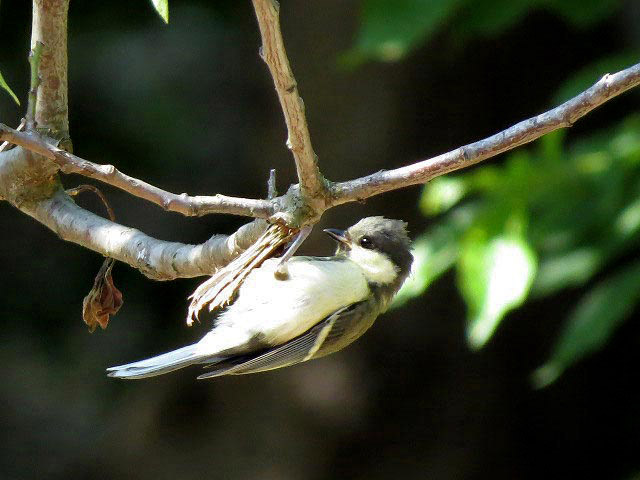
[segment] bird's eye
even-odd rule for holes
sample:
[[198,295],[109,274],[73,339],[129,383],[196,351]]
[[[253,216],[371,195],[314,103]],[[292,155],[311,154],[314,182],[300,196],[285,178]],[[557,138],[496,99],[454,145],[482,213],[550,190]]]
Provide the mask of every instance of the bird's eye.
[[366,249],[373,249],[374,247],[374,243],[371,239],[371,238],[367,236],[363,236],[360,240],[359,242],[360,246]]

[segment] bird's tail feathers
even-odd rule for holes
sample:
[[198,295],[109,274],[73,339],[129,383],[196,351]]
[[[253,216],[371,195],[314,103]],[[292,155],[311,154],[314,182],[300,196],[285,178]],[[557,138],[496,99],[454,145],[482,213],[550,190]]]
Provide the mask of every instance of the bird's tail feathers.
[[203,359],[202,355],[196,353],[196,348],[197,344],[192,344],[173,351],[140,361],[118,366],[111,367],[107,369],[109,377],[128,379],[137,379],[150,377],[159,375],[183,368],[192,364],[201,362]]

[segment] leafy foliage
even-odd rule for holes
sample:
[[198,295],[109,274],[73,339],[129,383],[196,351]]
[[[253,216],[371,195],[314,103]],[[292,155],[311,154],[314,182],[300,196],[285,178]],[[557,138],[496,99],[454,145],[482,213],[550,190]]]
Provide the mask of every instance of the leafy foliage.
[[151,0],[152,6],[160,16],[165,23],[169,24],[169,11],[168,0]]
[[607,278],[590,291],[569,316],[568,320],[548,361],[533,373],[534,384],[539,387],[546,386],[552,382],[569,366],[582,357],[602,347],[613,331],[629,314],[633,307],[640,299],[640,262],[636,262]]
[[6,82],[1,72],[0,73],[0,88],[4,89],[13,99],[19,106],[20,104],[19,100],[18,98]]
[[[585,287],[598,275],[608,275],[590,290],[571,313],[548,362],[533,374],[534,385],[544,386],[552,382],[568,367],[603,344],[640,299],[632,287],[637,284],[639,265],[610,272],[610,264],[634,251],[640,236],[640,117],[632,117],[611,130],[578,142],[568,150],[562,133],[549,134],[532,150],[520,150],[510,155],[503,166],[483,167],[471,173],[438,178],[425,187],[419,206],[425,215],[439,218],[434,227],[416,240],[414,273],[397,296],[396,306],[419,294],[444,273],[455,267],[459,288],[467,307],[467,338],[471,347],[478,348],[486,343],[507,313],[532,298],[544,297],[568,288]],[[532,11],[545,11],[560,17],[576,28],[587,28],[612,15],[623,2],[619,0],[404,0],[396,2],[380,0],[363,0],[360,30],[353,47],[343,58],[349,65],[369,60],[397,61],[447,26],[461,38],[497,35],[512,27]],[[554,96],[553,103],[560,103],[586,89],[605,73],[623,68],[637,61],[638,51],[625,51],[595,61],[565,81]],[[616,308],[606,309],[609,302],[616,302]]]
[[468,342],[473,348],[479,348],[490,338],[503,316],[510,310],[520,305],[528,294],[537,267],[535,254],[520,232],[502,231],[493,233],[484,229],[485,225],[480,224],[465,236],[458,264],[459,282],[461,290],[469,309]]
[[532,10],[545,10],[561,17],[574,26],[581,28],[587,27],[613,14],[621,4],[621,0],[399,0],[395,1],[383,0],[362,0],[361,25],[354,45],[344,58],[346,64],[357,64],[367,60],[390,61],[399,60],[417,46],[427,41],[445,25],[450,22],[455,22],[455,26],[463,35],[496,35],[513,26]]
[[446,19],[450,17],[463,0],[398,0],[391,2],[384,0],[365,0],[362,5],[361,26],[355,46],[345,58],[350,63],[359,63],[370,58],[374,58],[384,61],[392,61],[400,59],[414,46],[424,41],[437,30]]
[[506,313],[530,298],[546,296],[568,288],[588,285],[595,275],[605,272],[607,276],[589,291],[570,315],[548,362],[534,374],[534,382],[540,386],[547,385],[560,375],[564,369],[601,346],[640,300],[640,262],[609,273],[611,262],[636,252],[640,236],[640,116],[632,116],[612,129],[582,140],[567,149],[563,131],[544,136],[533,149],[518,151],[510,155],[503,166],[487,166],[459,176],[437,178],[425,187],[420,205],[425,215],[442,217],[437,225],[416,242],[416,271],[399,297],[400,302],[419,294],[440,275],[453,266],[456,270],[460,289],[468,308],[468,338],[471,346],[480,347],[487,341]]

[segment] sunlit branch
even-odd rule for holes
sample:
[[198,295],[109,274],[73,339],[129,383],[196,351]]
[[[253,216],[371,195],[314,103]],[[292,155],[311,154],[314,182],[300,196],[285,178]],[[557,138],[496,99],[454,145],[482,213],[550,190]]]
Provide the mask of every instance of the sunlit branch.
[[302,196],[309,203],[312,208],[324,208],[324,198],[326,194],[326,187],[323,177],[318,168],[316,156],[313,149],[305,113],[305,109],[303,101],[299,94],[297,85],[286,52],[280,28],[279,17],[279,4],[273,0],[253,0],[254,6],[262,39],[261,56],[270,70],[284,115],[288,132],[287,145],[293,153]]
[[332,184],[332,197],[329,203],[333,206],[364,199],[392,190],[427,182],[435,177],[470,166],[499,154],[535,140],[546,134],[558,129],[570,127],[578,120],[607,101],[640,84],[640,63],[614,74],[607,74],[590,88],[554,109],[520,122],[490,137],[458,148],[449,152],[397,169],[378,172],[358,179]]
[[31,48],[35,50],[39,42],[43,44],[39,67],[40,84],[38,90],[35,121],[39,127],[48,129],[51,134],[57,139],[61,139],[66,143],[69,133],[68,109],[67,50],[67,20],[69,4],[69,0],[33,0],[33,7]]
[[238,198],[220,195],[208,196],[190,196],[186,194],[176,194],[166,191],[140,180],[124,174],[111,165],[101,165],[83,159],[50,144],[41,136],[27,132],[20,132],[0,123],[0,140],[5,140],[39,154],[55,162],[63,173],[70,174],[78,174],[95,179],[123,190],[137,197],[142,198],[162,207],[166,210],[180,213],[189,216],[198,216],[213,213],[223,213],[246,216],[257,218],[269,218],[273,213],[274,209],[273,202],[266,200]]
[[23,211],[36,219],[58,234],[64,240],[79,244],[103,255],[124,262],[137,269],[150,278],[157,280],[171,280],[177,278],[192,277],[212,274],[250,246],[264,231],[267,223],[259,219],[245,225],[232,235],[215,235],[203,244],[195,245],[164,241],[153,238],[136,229],[121,225],[96,215],[76,205],[64,191],[60,190],[50,198],[34,204],[24,206]]

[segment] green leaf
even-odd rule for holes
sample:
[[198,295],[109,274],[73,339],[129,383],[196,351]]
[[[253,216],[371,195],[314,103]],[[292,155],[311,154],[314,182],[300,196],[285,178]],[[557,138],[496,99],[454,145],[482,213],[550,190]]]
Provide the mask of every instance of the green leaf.
[[588,27],[611,16],[621,4],[621,0],[472,0],[468,0],[462,9],[458,27],[464,32],[478,33],[482,35],[491,36],[499,34],[513,26],[533,10],[546,9],[561,16],[574,25],[580,27]]
[[429,231],[414,241],[413,250],[414,261],[411,274],[394,299],[392,307],[396,307],[404,304],[410,299],[420,295],[436,280],[454,265],[458,258],[460,238],[469,227],[475,215],[475,205],[469,205],[458,209]]
[[537,0],[468,0],[462,11],[457,27],[464,33],[476,33],[487,36],[490,36],[498,34],[514,25],[530,11],[535,4],[540,2]]
[[361,24],[354,47],[343,58],[343,63],[354,65],[371,58],[386,62],[399,60],[417,45],[428,39],[455,11],[462,0],[363,0]]
[[587,355],[601,348],[606,342],[615,330],[630,313],[635,305],[640,301],[640,262],[637,262],[603,281],[587,294],[570,315],[548,361],[534,372],[532,376],[532,383],[539,388],[545,387],[555,381],[566,369]]
[[166,24],[170,23],[169,22],[169,11],[168,0],[150,0],[154,8]]
[[622,0],[546,0],[546,4],[549,9],[559,14],[574,25],[578,27],[586,28],[613,15],[622,4]]
[[425,185],[420,201],[420,210],[427,216],[431,216],[443,213],[451,208],[463,198],[467,192],[466,182],[464,178],[459,176],[439,176]]
[[[431,239],[417,242],[416,272],[401,300],[419,294],[456,259],[458,285],[468,308],[468,339],[472,347],[480,347],[489,339],[507,312],[535,295],[539,298],[565,289],[583,286],[615,260],[636,251],[640,241],[640,115],[632,115],[619,124],[576,141],[568,147],[563,133],[546,136],[533,147],[512,153],[501,165],[486,166],[451,178],[445,177],[425,187],[420,206],[426,217],[447,211],[441,222],[447,222],[472,202],[474,207],[461,234],[435,242]],[[638,303],[640,278],[630,275],[627,286],[623,280],[608,288],[612,310],[598,316],[606,325],[589,325],[577,333],[564,334],[557,354],[535,374],[534,381],[541,386],[550,383],[569,365],[606,342],[611,330],[627,315],[630,307]],[[584,300],[576,311],[588,311]],[[585,295],[585,299],[599,295],[593,290]],[[435,235],[437,225],[426,235]],[[595,338],[569,338],[590,335]],[[572,318],[587,315],[574,313]],[[607,302],[600,300],[603,309]]]
[[557,104],[564,102],[580,93],[590,87],[601,78],[604,74],[615,72],[630,66],[638,62],[640,55],[640,51],[627,51],[612,55],[602,58],[587,65],[572,75],[563,82],[553,98],[552,103]]
[[549,171],[549,179],[542,183],[548,187],[539,192],[533,205],[532,215],[537,220],[531,224],[530,235],[540,256],[539,270],[532,291],[535,296],[544,296],[564,288],[583,285],[618,255],[636,244],[640,231],[640,143],[640,117],[632,116],[614,128],[580,141],[565,156],[562,162],[563,170]]
[[522,236],[509,234],[488,237],[485,232],[479,230],[467,239],[460,258],[458,273],[462,292],[469,309],[469,319],[467,331],[468,342],[472,348],[480,348],[489,340],[505,314],[522,303],[526,298],[536,272],[536,255],[531,247]]
[[536,296],[542,296],[547,295],[566,287],[582,285],[592,277],[599,269],[603,263],[603,253],[600,249],[593,247],[584,247],[582,248],[571,249],[556,256],[547,256],[540,262],[538,274],[536,277],[532,293]]
[[6,82],[3,77],[1,71],[0,74],[0,88],[4,89],[13,99],[19,106],[20,104],[19,100],[15,94]]
[[585,28],[609,17],[619,9],[623,0],[362,0],[361,25],[353,48],[342,56],[341,63],[346,66],[353,67],[367,60],[373,59],[386,62],[399,60],[416,47],[425,42],[452,18],[451,26],[455,32],[455,37],[465,39],[474,34],[494,36],[512,27],[534,10],[546,9],[562,17],[574,26]]

